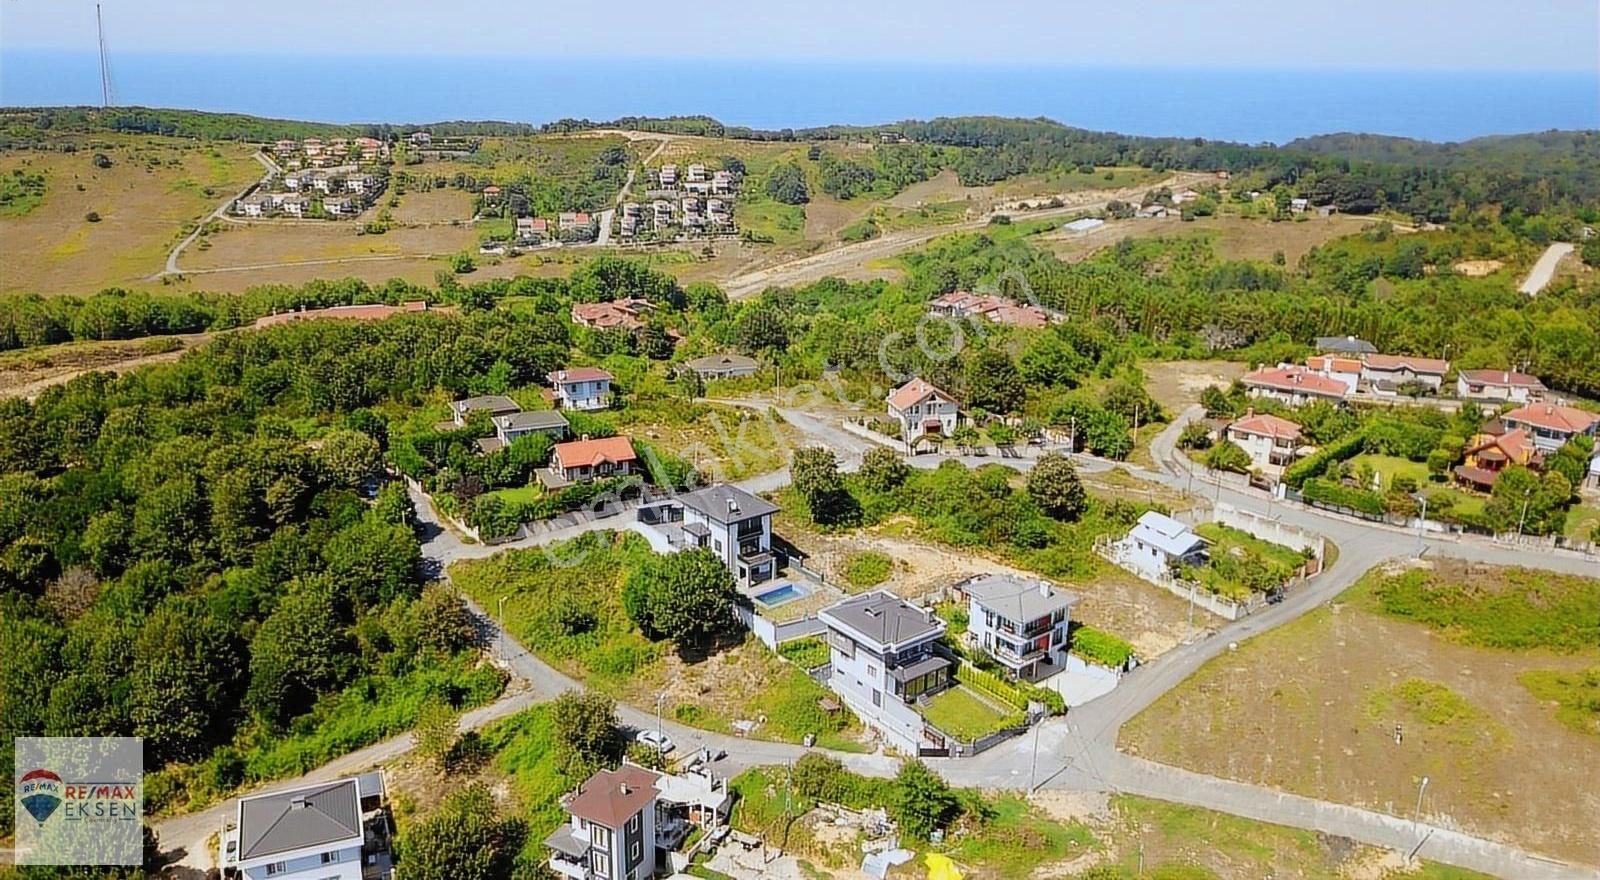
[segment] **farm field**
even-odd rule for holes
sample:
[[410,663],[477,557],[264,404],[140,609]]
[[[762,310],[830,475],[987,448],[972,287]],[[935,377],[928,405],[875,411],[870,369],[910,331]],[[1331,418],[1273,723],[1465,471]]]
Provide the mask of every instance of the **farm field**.
[[[43,196],[25,213],[15,210],[0,213],[0,238],[6,242],[7,259],[0,263],[0,292],[91,293],[104,287],[135,282],[161,269],[167,251],[181,236],[187,224],[209,213],[222,201],[261,176],[263,169],[252,157],[254,148],[236,143],[201,144],[172,138],[99,135],[60,141],[78,147],[74,152],[17,151],[0,153],[0,175],[43,174],[46,182]],[[112,162],[109,168],[96,167],[95,154],[103,154]]]
[[186,271],[376,256],[423,256],[454,253],[470,249],[476,254],[476,233],[468,226],[397,227],[381,235],[360,235],[360,227],[349,222],[297,222],[245,224],[223,223],[219,230],[204,237],[209,246],[186,250],[179,265]]
[[1569,704],[1536,687],[1556,684],[1555,694],[1577,693],[1576,677],[1600,666],[1594,633],[1600,581],[1441,562],[1438,567],[1374,571],[1330,606],[1242,644],[1238,651],[1215,659],[1124,728],[1121,746],[1131,753],[1195,770],[1400,815],[1414,811],[1421,777],[1430,777],[1421,812],[1427,820],[1575,859],[1593,859],[1592,829],[1600,824],[1600,808],[1591,783],[1594,758],[1600,750],[1600,727],[1591,719],[1589,734],[1572,722],[1582,698]]

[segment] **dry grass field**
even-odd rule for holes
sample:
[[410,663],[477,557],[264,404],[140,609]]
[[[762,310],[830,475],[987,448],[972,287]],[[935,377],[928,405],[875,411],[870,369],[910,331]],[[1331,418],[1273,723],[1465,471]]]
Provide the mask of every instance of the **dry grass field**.
[[[0,262],[0,292],[89,293],[107,286],[133,283],[161,269],[167,250],[184,234],[186,226],[259,177],[263,168],[253,159],[251,146],[229,143],[203,144],[168,138],[100,135],[75,141],[80,149],[71,153],[25,151],[0,153],[0,175],[18,169],[47,176],[46,191],[40,204],[21,216],[0,216],[0,239],[5,242],[6,259]],[[113,162],[110,168],[98,168],[92,159],[101,152]],[[86,219],[91,212],[99,216],[97,223]]]
[[1136,219],[1112,221],[1088,233],[1055,232],[1036,240],[1064,260],[1077,261],[1124,238],[1140,238],[1162,236],[1206,237],[1210,239],[1219,258],[1269,261],[1280,251],[1284,256],[1286,265],[1293,267],[1311,249],[1334,238],[1357,233],[1372,220],[1351,215],[1336,214],[1326,218],[1278,222],[1227,216],[1205,217],[1189,222],[1172,219]]
[[[1122,747],[1135,754],[1203,772],[1409,817],[1415,808],[1421,778],[1430,778],[1421,813],[1430,821],[1569,858],[1595,860],[1594,828],[1600,827],[1600,788],[1593,783],[1600,738],[1563,721],[1557,704],[1535,697],[1523,677],[1577,674],[1600,666],[1600,647],[1560,653],[1549,649],[1507,650],[1479,647],[1446,631],[1380,613],[1364,581],[1331,605],[1242,644],[1238,650],[1216,658],[1123,729]],[[1490,568],[1468,570],[1443,562],[1433,577],[1440,584],[1463,583],[1490,595],[1527,588],[1528,579]],[[1529,599],[1536,608],[1553,599],[1542,593]],[[1498,611],[1483,619],[1509,617]]]

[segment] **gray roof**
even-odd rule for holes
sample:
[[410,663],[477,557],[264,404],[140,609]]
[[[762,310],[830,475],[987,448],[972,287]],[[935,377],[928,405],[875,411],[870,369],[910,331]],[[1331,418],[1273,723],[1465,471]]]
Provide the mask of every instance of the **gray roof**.
[[1182,557],[1206,545],[1205,540],[1183,523],[1155,511],[1148,511],[1141,516],[1129,535],[1135,540],[1157,548],[1169,556]]
[[357,779],[347,778],[339,781],[242,798],[239,804],[239,859],[250,860],[362,837],[363,833],[358,803]]
[[685,507],[700,512],[715,522],[734,523],[779,512],[780,508],[736,486],[728,484],[719,484],[679,496],[677,500]]
[[943,668],[953,665],[949,659],[936,653],[932,653],[925,657],[910,664],[892,669],[889,674],[897,680],[903,682],[910,681]]
[[848,630],[852,637],[882,645],[900,645],[943,632],[946,626],[942,620],[883,591],[875,591],[846,599],[824,609],[821,613],[828,620]]
[[501,395],[485,395],[455,401],[451,404],[453,411],[462,413],[481,410],[495,414],[514,413],[520,411],[520,406],[508,397]]
[[498,416],[495,420],[498,425],[509,430],[544,430],[554,428],[567,429],[570,423],[561,413],[551,410],[536,410],[519,412]]
[[979,601],[984,606],[1019,624],[1051,615],[1060,610],[1068,609],[1080,600],[1075,593],[1056,589],[1045,580],[1027,579],[1008,574],[989,574],[963,585],[962,590]]
[[1316,337],[1314,346],[1321,351],[1328,352],[1351,353],[1361,354],[1378,352],[1376,346],[1364,340],[1351,336],[1332,336],[1328,337]]
[[688,361],[687,366],[692,370],[698,373],[710,373],[734,371],[742,371],[755,372],[758,367],[757,361],[752,358],[735,354],[723,354],[703,357]]

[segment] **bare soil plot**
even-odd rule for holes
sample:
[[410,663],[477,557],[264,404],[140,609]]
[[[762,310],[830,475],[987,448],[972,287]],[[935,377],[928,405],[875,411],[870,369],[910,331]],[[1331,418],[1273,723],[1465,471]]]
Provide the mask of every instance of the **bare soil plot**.
[[113,370],[121,372],[146,364],[174,360],[186,350],[208,340],[212,334],[202,334],[100,342],[76,342],[0,354],[0,397],[13,396],[31,397],[48,387],[66,382],[83,373],[98,370]]
[[390,210],[394,220],[401,224],[430,224],[469,220],[472,214],[473,194],[461,190],[446,188],[439,188],[425,191],[409,191],[399,197],[399,205]]
[[[844,584],[843,568],[851,555],[868,549],[886,553],[894,562],[890,579],[877,586],[907,598],[930,597],[959,580],[973,575],[1000,572],[1034,579],[1040,576],[987,555],[897,535],[895,521],[851,535],[822,535],[800,531],[781,519],[773,529],[812,557],[808,564],[822,569],[831,583]],[[1084,598],[1074,612],[1074,619],[1116,634],[1133,643],[1141,658],[1150,659],[1172,649],[1188,636],[1188,605],[1178,598],[1115,569],[1088,581],[1060,583]],[[1194,617],[1198,628],[1217,622],[1202,611]]]
[[857,219],[871,212],[874,203],[866,199],[844,201],[816,192],[805,207],[805,221],[804,234],[806,239],[814,241],[831,241],[836,239],[839,231]]
[[1211,236],[1215,251],[1220,258],[1270,261],[1279,252],[1283,253],[1286,265],[1293,267],[1313,247],[1335,238],[1356,233],[1372,221],[1351,215],[1336,214],[1326,218],[1279,222],[1224,216],[1206,217],[1187,222],[1174,219],[1135,219],[1111,221],[1088,233],[1057,232],[1039,238],[1057,256],[1069,261],[1077,261],[1124,238],[1139,238],[1163,236]]
[[[0,216],[0,239],[5,242],[5,259],[0,261],[0,292],[84,293],[137,280],[159,270],[167,251],[183,235],[185,224],[200,219],[263,173],[249,146],[228,143],[204,144],[167,138],[98,136],[70,154],[29,151],[0,153],[0,174],[9,175],[14,169],[45,174],[47,181],[43,201],[22,216]],[[110,168],[97,168],[92,157],[101,152],[113,162]]]
[[[1430,778],[1421,812],[1431,821],[1562,857],[1592,861],[1595,857],[1593,829],[1600,826],[1600,789],[1593,781],[1600,740],[1557,721],[1556,708],[1535,698],[1518,678],[1535,670],[1575,672],[1600,664],[1600,648],[1560,654],[1547,650],[1508,651],[1470,646],[1424,626],[1365,610],[1372,601],[1359,585],[1331,606],[1251,640],[1211,662],[1123,729],[1122,746],[1132,753],[1208,773],[1405,816],[1415,809],[1421,778]],[[1494,569],[1446,570],[1440,572],[1491,592],[1519,583]]]
[[[361,234],[357,226],[335,221],[305,221],[290,223],[256,224],[222,224],[221,230],[204,237],[210,245],[186,250],[179,263],[184,270],[251,266],[376,256],[428,256],[476,249],[476,234],[470,226],[398,227],[380,235]],[[343,277],[345,273],[336,265],[324,266],[320,277]]]
[[1147,378],[1146,386],[1152,396],[1171,416],[1198,402],[1200,395],[1207,386],[1216,385],[1224,389],[1246,372],[1246,365],[1238,362],[1214,360],[1210,361],[1187,361],[1147,362],[1141,365]]
[[913,209],[925,204],[942,202],[969,200],[986,204],[994,198],[996,191],[994,186],[965,186],[960,183],[954,170],[944,169],[928,180],[911,185],[885,202],[888,206],[905,209]]

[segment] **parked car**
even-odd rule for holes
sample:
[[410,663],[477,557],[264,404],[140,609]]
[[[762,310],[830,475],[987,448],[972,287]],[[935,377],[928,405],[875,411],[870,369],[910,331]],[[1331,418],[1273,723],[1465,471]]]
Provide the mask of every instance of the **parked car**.
[[654,749],[664,756],[674,750],[675,744],[669,736],[662,732],[654,730],[641,730],[635,736],[636,741]]

